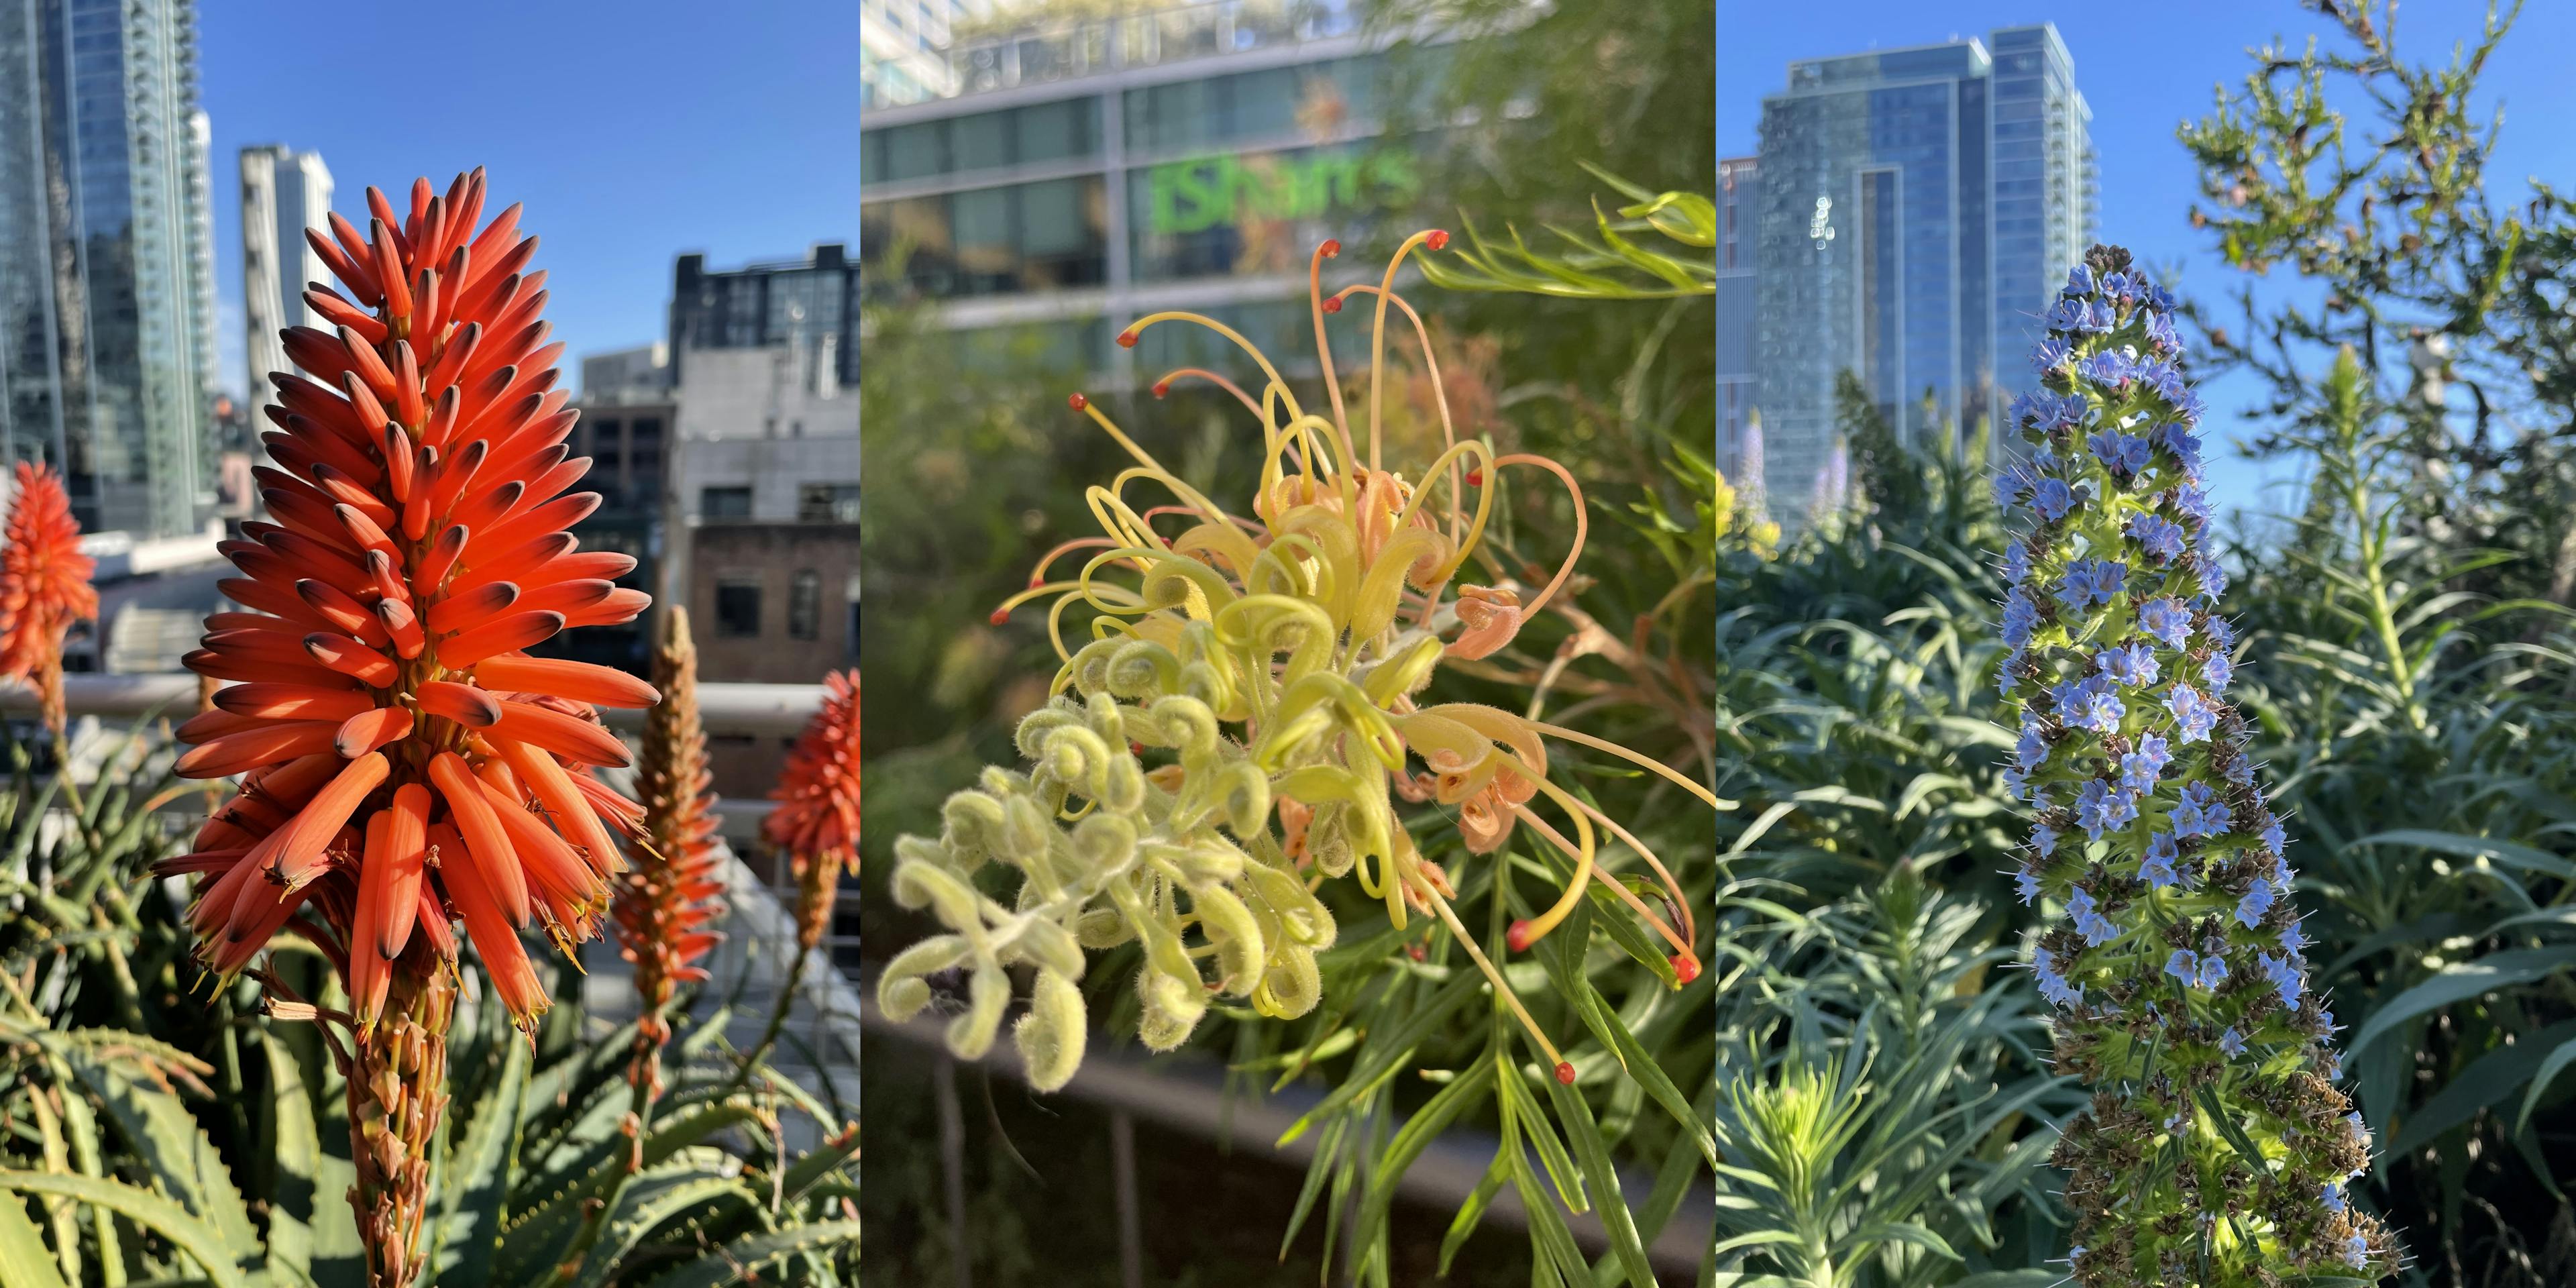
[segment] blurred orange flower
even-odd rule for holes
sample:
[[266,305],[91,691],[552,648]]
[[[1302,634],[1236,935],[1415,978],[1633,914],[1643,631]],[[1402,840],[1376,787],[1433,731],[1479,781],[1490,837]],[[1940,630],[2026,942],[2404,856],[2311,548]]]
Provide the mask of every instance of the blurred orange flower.
[[14,469],[14,496],[6,523],[5,545],[0,545],[0,675],[33,684],[40,690],[43,719],[58,735],[66,725],[62,680],[62,647],[66,630],[74,622],[98,614],[98,597],[90,582],[95,560],[79,551],[80,530],[72,515],[61,477],[51,469],[20,461]]

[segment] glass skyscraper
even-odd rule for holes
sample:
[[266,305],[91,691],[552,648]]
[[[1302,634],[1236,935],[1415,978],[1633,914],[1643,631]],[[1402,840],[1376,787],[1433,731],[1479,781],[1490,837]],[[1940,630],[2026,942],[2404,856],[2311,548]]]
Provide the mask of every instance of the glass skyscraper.
[[85,528],[164,537],[192,530],[209,495],[202,469],[213,375],[212,255],[204,133],[198,95],[193,5],[187,0],[24,0],[0,6],[0,439],[12,459],[41,458],[64,468],[75,513]]
[[2053,24],[1999,29],[1979,39],[1792,63],[1786,89],[1764,99],[1760,129],[1755,359],[1767,488],[1774,516],[1794,525],[1804,514],[1833,453],[1836,380],[1850,371],[1905,441],[1923,449],[1944,449],[2022,383],[2021,361],[2052,288],[2089,242],[2095,219],[2095,171],[2085,102],[2075,86],[2071,56]]

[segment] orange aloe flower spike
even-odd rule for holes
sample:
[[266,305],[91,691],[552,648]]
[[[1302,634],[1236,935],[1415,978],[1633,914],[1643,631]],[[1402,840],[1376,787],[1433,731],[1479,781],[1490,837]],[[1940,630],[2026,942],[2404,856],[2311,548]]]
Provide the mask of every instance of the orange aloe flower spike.
[[90,582],[95,560],[79,551],[80,533],[59,473],[21,461],[14,468],[13,496],[0,549],[0,676],[26,682],[39,689],[42,718],[59,737],[68,723],[62,688],[62,646],[70,624],[98,613],[97,593]]

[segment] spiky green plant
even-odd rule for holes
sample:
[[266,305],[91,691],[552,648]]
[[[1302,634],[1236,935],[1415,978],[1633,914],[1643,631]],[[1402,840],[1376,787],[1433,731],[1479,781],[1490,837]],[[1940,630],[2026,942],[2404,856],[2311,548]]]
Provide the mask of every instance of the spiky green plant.
[[[346,1142],[345,1055],[311,1017],[346,1007],[319,955],[282,949],[269,974],[297,997],[271,1003],[265,1021],[248,981],[206,992],[188,958],[189,933],[172,890],[137,880],[173,840],[157,810],[193,789],[170,778],[167,730],[150,720],[111,744],[80,815],[66,815],[52,783],[33,776],[24,747],[9,744],[18,773],[0,800],[0,901],[0,1119],[32,1128],[0,1140],[0,1282],[107,1286],[152,1281],[349,1288],[364,1282],[363,1252],[345,1193],[356,1179]],[[818,1100],[783,1077],[760,1077],[757,1092],[731,1086],[739,1058],[722,1047],[722,1010],[680,1033],[666,1053],[664,1110],[641,1132],[628,1120],[636,1026],[615,1029],[587,1017],[565,971],[553,987],[560,996],[531,1044],[490,999],[469,1000],[452,1042],[448,1101],[424,1248],[426,1284],[534,1283],[552,1276],[587,1230],[589,1245],[565,1280],[582,1285],[729,1283],[780,1272],[817,1285],[856,1282],[856,1133],[843,1106]],[[801,1118],[824,1143],[808,1152],[783,1149],[780,1136]]]

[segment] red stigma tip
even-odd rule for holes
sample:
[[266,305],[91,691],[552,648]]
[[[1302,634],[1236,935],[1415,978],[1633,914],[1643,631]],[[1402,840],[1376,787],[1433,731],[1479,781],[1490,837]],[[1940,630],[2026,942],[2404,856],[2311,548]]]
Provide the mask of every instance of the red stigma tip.
[[1559,1083],[1570,1086],[1575,1082],[1576,1074],[1574,1067],[1570,1062],[1560,1061],[1555,1067],[1555,1075]]
[[1524,919],[1514,921],[1507,931],[1507,944],[1513,952],[1525,951],[1536,938],[1530,922]]
[[1327,258],[1337,257],[1342,248],[1341,243],[1336,239],[1327,239],[1321,245],[1320,250],[1322,255]]
[[1696,980],[1701,974],[1702,966],[1694,955],[1686,953],[1673,955],[1671,963],[1679,982],[1686,985]]
[[1032,573],[1029,578],[1026,586],[1031,589],[1035,589],[1043,584],[1043,578],[1038,574]]
[[1143,753],[1143,748],[1140,742],[1130,741],[1130,752],[1132,756],[1141,756]]
[[1343,303],[1340,297],[1326,297],[1321,304],[1322,311],[1328,314],[1338,314],[1342,309]]
[[1006,623],[1010,615],[1009,610],[997,608],[990,614],[988,619],[991,624],[998,626]]
[[1425,244],[1432,251],[1443,251],[1449,243],[1450,237],[1449,233],[1444,230],[1430,230],[1425,239]]
[[1078,411],[1086,409],[1089,402],[1084,394],[1078,392],[1070,394],[1067,401],[1070,408]]
[[1407,945],[1406,951],[1409,958],[1417,963],[1427,960],[1427,953],[1425,947],[1418,942]]
[[1170,387],[1168,381],[1158,381],[1151,388],[1152,395],[1159,399],[1164,398],[1168,393]]
[[1484,475],[1482,469],[1471,469],[1466,476],[1466,481],[1469,486],[1478,487],[1484,486]]
[[1116,338],[1119,345],[1131,349],[1137,345],[1139,338],[1138,333],[1132,329],[1121,331]]

